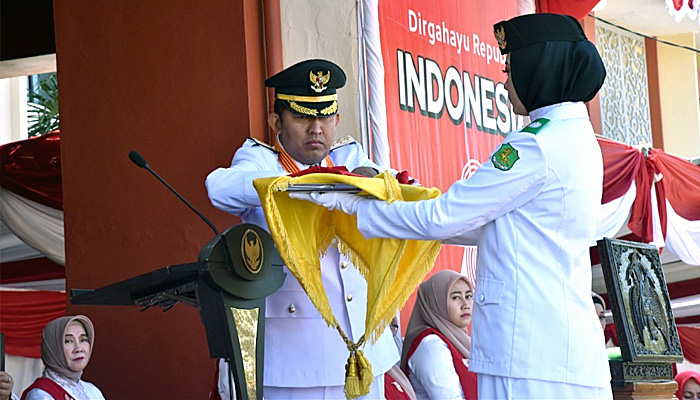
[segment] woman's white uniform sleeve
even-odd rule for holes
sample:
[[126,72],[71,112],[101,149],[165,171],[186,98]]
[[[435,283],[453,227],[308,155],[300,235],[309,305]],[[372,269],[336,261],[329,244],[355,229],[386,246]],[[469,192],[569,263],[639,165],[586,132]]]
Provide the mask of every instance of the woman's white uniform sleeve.
[[455,370],[452,357],[449,349],[446,343],[436,335],[431,334],[423,338],[408,362],[409,369],[412,374],[418,381],[419,385],[412,385],[416,388],[417,397],[422,397],[417,393],[422,392],[423,396],[427,395],[430,399],[444,400],[451,399],[464,399],[458,375]]
[[27,400],[54,400],[53,396],[41,389],[35,388],[31,390],[30,390],[25,398]]
[[[359,230],[367,238],[379,237],[427,240],[442,240],[460,236],[471,237],[468,233],[499,217],[511,212],[536,196],[542,189],[546,181],[548,172],[546,157],[534,135],[528,133],[514,132],[503,142],[502,146],[507,144],[517,152],[517,158],[509,170],[498,169],[494,165],[492,159],[499,156],[499,151],[495,152],[486,163],[482,165],[470,179],[456,181],[446,193],[435,199],[416,202],[395,202],[390,204],[380,201],[364,201],[359,206],[357,216]],[[451,244],[457,244],[456,240],[450,240]]]

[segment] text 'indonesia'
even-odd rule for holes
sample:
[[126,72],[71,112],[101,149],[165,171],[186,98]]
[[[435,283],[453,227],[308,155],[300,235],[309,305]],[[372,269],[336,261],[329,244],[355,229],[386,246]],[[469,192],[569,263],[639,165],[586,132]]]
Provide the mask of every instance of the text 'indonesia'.
[[456,125],[464,124],[469,128],[473,127],[487,133],[505,135],[522,125],[510,106],[507,92],[504,83],[475,75],[471,76],[468,71],[459,71],[453,66],[449,66],[444,72],[436,61],[419,56],[414,60],[411,53],[398,49],[397,58],[399,105],[402,110],[415,113],[416,105],[422,115],[439,120],[446,111],[451,122]]

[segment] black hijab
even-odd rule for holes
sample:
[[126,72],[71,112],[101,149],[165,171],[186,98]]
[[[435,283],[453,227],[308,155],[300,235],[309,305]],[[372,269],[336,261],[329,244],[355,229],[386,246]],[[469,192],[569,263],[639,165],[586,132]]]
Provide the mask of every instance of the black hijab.
[[565,102],[586,102],[594,97],[603,84],[606,74],[604,65],[595,47],[587,38],[579,22],[574,18],[567,15],[546,13],[537,13],[518,16],[506,21],[502,21],[494,25],[494,34],[502,54],[510,54],[510,62],[511,78],[517,95],[528,112],[550,105]]
[[515,89],[521,102],[528,112],[550,105],[565,102],[586,102],[592,99],[602,86],[606,75],[605,67],[594,45],[587,40],[573,42],[559,41],[553,41],[537,43],[512,51],[510,55],[511,75]]

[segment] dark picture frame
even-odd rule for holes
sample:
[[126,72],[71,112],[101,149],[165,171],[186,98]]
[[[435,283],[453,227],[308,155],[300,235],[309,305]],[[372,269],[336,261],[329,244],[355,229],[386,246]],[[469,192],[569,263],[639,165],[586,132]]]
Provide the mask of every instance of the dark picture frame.
[[660,259],[658,250],[654,245],[607,238],[597,241],[606,286],[610,300],[614,323],[618,334],[623,360],[635,362],[683,362],[683,355]]

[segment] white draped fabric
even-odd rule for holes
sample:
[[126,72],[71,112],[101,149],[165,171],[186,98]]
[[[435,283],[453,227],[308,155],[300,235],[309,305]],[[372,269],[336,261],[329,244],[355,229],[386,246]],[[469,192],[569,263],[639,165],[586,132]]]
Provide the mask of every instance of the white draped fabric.
[[536,13],[536,9],[535,0],[518,0],[518,14],[520,15],[531,14]]
[[63,212],[27,199],[3,188],[0,192],[0,217],[9,230],[27,244],[42,253],[52,261],[65,266],[65,258]]
[[43,361],[39,358],[30,358],[6,354],[6,370],[13,378],[14,382],[13,393],[19,397],[24,389],[33,383],[35,379],[42,375],[44,368]]
[[384,82],[385,72],[380,39],[378,8],[378,0],[364,0],[362,26],[367,74],[366,82],[369,88],[359,88],[363,91],[369,90],[368,106],[369,122],[371,134],[372,157],[374,162],[381,166],[390,166],[390,151],[387,134],[387,122],[384,89]]
[[0,262],[9,262],[30,259],[44,256],[41,253],[35,249],[29,246],[11,232],[4,223],[0,219]]
[[[601,219],[595,241],[604,237],[616,237],[620,232],[625,230],[630,214],[630,210],[636,197],[636,188],[633,180],[628,191],[622,196],[607,203],[601,205]],[[591,243],[592,247],[597,243]]]
[[698,16],[700,9],[700,4],[698,4],[698,1],[690,1],[684,0],[680,2],[680,8],[676,9],[674,0],[665,0],[666,7],[669,13],[674,19],[677,23],[681,21],[687,16],[690,20],[698,20],[699,24]]
[[[606,237],[610,238],[622,236],[628,232],[627,226],[632,206],[636,197],[636,188],[634,180],[633,180],[627,192],[622,196],[607,203],[601,204],[601,221],[595,241]],[[652,214],[654,217],[654,241],[651,243],[660,248],[664,247],[664,241],[661,226],[659,221],[658,210],[656,199],[655,189],[653,185],[651,189],[652,205]],[[595,242],[590,245],[595,245]]]
[[687,220],[678,215],[668,201],[666,201],[667,215],[666,248],[675,254],[685,263],[691,265],[700,265],[700,220],[696,221]]

